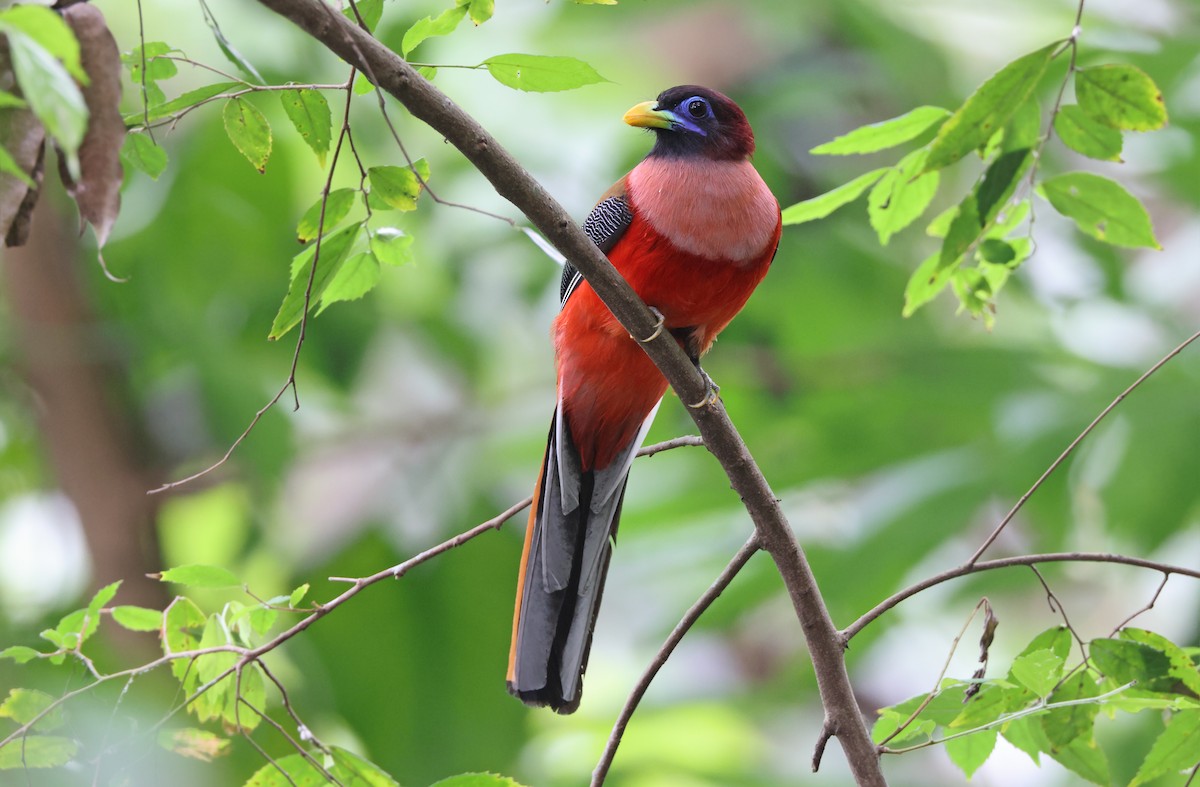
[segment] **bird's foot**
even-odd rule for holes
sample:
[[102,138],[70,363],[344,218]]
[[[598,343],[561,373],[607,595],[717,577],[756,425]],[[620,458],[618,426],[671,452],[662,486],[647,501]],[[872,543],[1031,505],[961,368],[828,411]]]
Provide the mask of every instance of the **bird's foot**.
[[715,404],[719,399],[720,386],[716,384],[708,374],[697,363],[696,367],[705,382],[707,389],[706,395],[698,402],[693,404],[687,406],[693,409],[698,409]]
[[[657,321],[654,330],[648,337],[636,340],[640,343],[646,344],[654,340],[664,331],[665,323],[665,319],[662,313],[656,307],[650,306],[648,308],[655,317]],[[630,334],[631,338],[636,338]]]

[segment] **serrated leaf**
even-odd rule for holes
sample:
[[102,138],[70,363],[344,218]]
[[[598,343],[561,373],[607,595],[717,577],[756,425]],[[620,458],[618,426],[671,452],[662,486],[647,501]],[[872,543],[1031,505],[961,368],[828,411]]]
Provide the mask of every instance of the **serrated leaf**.
[[[289,289],[272,324],[269,339],[276,340],[300,323],[305,307],[305,294],[308,289],[309,275],[317,249],[315,242],[293,258]],[[363,227],[360,222],[330,234],[320,241],[320,256],[317,260],[316,270],[312,274],[312,284],[308,306],[310,310],[316,305],[329,282],[341,267]]]
[[[343,9],[343,13],[352,21],[357,24],[360,15],[368,31],[373,32],[382,18],[383,8],[383,0],[356,0],[353,7],[349,4]],[[354,14],[357,7],[358,15]]]
[[[357,190],[349,188],[331,190],[327,200],[318,199],[303,215],[297,227],[297,237],[300,242],[305,243],[315,239],[318,234],[328,234],[346,217],[354,204]],[[323,229],[321,213],[323,200],[325,203]]]
[[[7,35],[12,65],[22,92],[35,114],[70,159],[75,158],[87,128],[88,112],[81,90],[65,67],[50,53],[29,36],[12,29]],[[70,168],[73,177],[79,178],[77,159]]]
[[298,606],[307,594],[310,588],[309,583],[305,583],[293,590],[288,599],[288,605],[293,608],[297,608]]
[[223,119],[227,135],[233,144],[260,173],[264,172],[272,147],[272,136],[270,127],[264,115],[252,104],[240,98],[228,99],[223,110]]
[[1200,698],[1200,672],[1192,658],[1185,650],[1160,634],[1142,629],[1134,628],[1125,628],[1120,631],[1120,638],[1145,644],[1162,652],[1167,656],[1170,664],[1169,675],[1178,680],[1191,692]]
[[121,160],[126,167],[140,170],[154,179],[158,178],[166,168],[168,161],[166,152],[144,133],[128,133],[121,148]]
[[1024,752],[1032,759],[1035,764],[1040,764],[1040,753],[1049,751],[1053,746],[1045,735],[1040,719],[1036,716],[1024,716],[1007,723],[1003,726],[1001,733],[1005,739],[1015,747]]
[[544,56],[513,53],[490,57],[482,63],[493,77],[502,84],[518,90],[534,92],[552,92],[568,90],[609,81],[588,64],[573,57],[561,56]]
[[[233,695],[233,669],[239,656],[232,652],[212,652],[196,657],[193,669],[196,676],[196,685],[212,684],[207,690],[195,698],[189,706],[189,710],[195,713],[198,720],[204,722],[222,717],[229,700]],[[229,635],[219,616],[214,614],[208,617],[197,648],[206,650],[231,645]]]
[[[329,779],[307,758],[299,754],[293,754],[279,759],[262,767],[245,783],[244,787],[318,787],[329,783]],[[345,787],[398,787],[397,782],[376,765],[339,747],[330,746],[330,757],[324,761],[330,775]]]
[[167,750],[188,758],[209,762],[216,758],[230,753],[230,740],[206,730],[194,728],[183,728],[171,730],[164,729],[159,732],[157,739],[159,745]]
[[18,4],[0,11],[0,31],[7,32],[16,31],[33,40],[36,44],[62,63],[70,75],[82,84],[88,84],[89,78],[82,65],[81,49],[76,38],[63,18],[46,7],[32,4]]
[[1161,651],[1144,643],[1121,639],[1095,639],[1089,645],[1089,657],[1096,668],[1105,675],[1120,684],[1136,681],[1145,689],[1145,684],[1167,677],[1172,672],[1169,657]]
[[1074,172],[1057,176],[1044,181],[1039,186],[1039,191],[1058,212],[1074,220],[1080,230],[1093,237],[1116,246],[1161,248],[1155,238],[1149,216],[1139,200],[1114,181],[1094,173]]
[[921,106],[897,117],[858,128],[812,149],[810,153],[817,155],[846,155],[870,153],[894,147],[914,139],[938,125],[951,115],[950,111],[937,106]]
[[42,655],[40,651],[26,646],[10,646],[0,652],[0,659],[6,658],[10,659],[19,664],[24,664]]
[[965,736],[948,740],[944,744],[947,754],[953,763],[960,768],[968,779],[984,764],[994,749],[998,733],[995,729],[987,729]]
[[[164,613],[164,622],[162,642],[164,655],[195,650],[199,644],[199,636],[205,626],[206,618],[196,604],[189,599],[177,596],[168,606]],[[185,693],[191,693],[197,684],[197,677],[194,665],[181,659],[171,661],[172,672],[183,685]]]
[[20,725],[28,724],[43,714],[32,728],[39,732],[48,732],[61,727],[65,720],[65,713],[62,705],[54,706],[55,698],[49,694],[35,689],[12,688],[0,707],[0,718],[8,718]]
[[[1091,702],[1063,707],[1053,708],[1041,716],[1042,725],[1048,739],[1056,750],[1078,740],[1091,741],[1095,717],[1099,710],[1099,705]],[[1050,697],[1051,703],[1092,698],[1100,693],[1093,677],[1087,671],[1081,671],[1067,679]]]
[[77,742],[68,738],[53,736],[29,735],[14,741],[0,748],[0,770],[59,767],[66,764],[74,758],[79,748]]
[[984,684],[980,691],[963,704],[961,712],[946,726],[953,729],[970,729],[994,722],[1002,715],[1011,710],[1014,703],[1022,699],[1024,692],[1017,687],[1006,687],[994,682],[989,682]]
[[882,245],[886,245],[891,237],[921,216],[935,195],[939,182],[938,172],[924,172],[928,148],[923,148],[907,154],[877,182],[868,197],[868,213],[871,225],[876,231]]
[[130,81],[139,86],[143,81],[152,84],[160,79],[173,77],[177,72],[174,62],[162,57],[176,51],[165,42],[155,41],[136,46],[129,52],[122,55],[120,60],[130,69]]
[[127,629],[141,632],[160,631],[163,623],[163,611],[136,606],[125,605],[112,608],[111,613],[115,622]]
[[1109,161],[1121,161],[1120,155],[1123,144],[1123,138],[1120,131],[1110,126],[1100,123],[1084,111],[1079,105],[1072,104],[1061,107],[1054,121],[1055,132],[1066,146],[1083,155],[1095,159]]
[[1117,129],[1140,131],[1156,130],[1166,125],[1168,119],[1162,93],[1147,74],[1135,66],[1122,64],[1110,64],[1075,70],[1076,98],[1082,110],[1099,122]]
[[317,156],[320,166],[324,167],[327,154],[330,148],[332,136],[332,115],[326,98],[320,91],[308,89],[282,90],[280,95],[283,108],[297,131]]
[[348,257],[329,283],[321,297],[320,307],[317,312],[318,315],[335,302],[357,300],[376,286],[382,276],[379,262],[370,251],[356,254]]
[[170,582],[190,587],[211,588],[236,587],[242,584],[241,580],[229,570],[222,567],[202,564],[190,564],[169,569],[153,576],[163,582]]
[[422,42],[432,37],[444,36],[453,32],[465,17],[468,9],[464,6],[457,6],[443,12],[436,17],[426,17],[416,22],[404,34],[401,45],[402,54],[405,58]]
[[995,132],[1004,126],[1030,95],[1045,72],[1060,41],[1012,61],[983,83],[942,126],[930,149],[928,158],[924,163],[924,171],[933,171],[953,164],[974,150],[986,144]]
[[782,221],[785,225],[798,224],[826,217],[839,208],[857,199],[890,169],[885,167],[868,172],[847,183],[818,196],[797,203],[783,210]]
[[[1063,674],[1064,660],[1049,649],[1042,649],[1021,656],[1014,660],[1010,673],[1023,685],[1029,689],[1038,697],[1043,697],[1051,692]],[[1012,248],[1005,245],[1011,253]]]
[[1080,738],[1073,741],[1068,745],[1048,752],[1052,758],[1071,771],[1095,784],[1109,787],[1112,782],[1109,766],[1103,750],[1099,749],[1093,740]]
[[368,170],[370,189],[369,199],[371,206],[380,209],[396,209],[406,211],[415,209],[419,196],[430,176],[429,164],[422,158],[414,162],[413,167],[383,166],[373,167]]
[[916,719],[901,731],[897,733],[901,725],[907,721],[911,713],[901,713],[891,708],[882,710],[871,731],[872,741],[877,744],[882,744],[886,740],[888,746],[895,748],[929,740],[937,726],[934,721],[927,719]]
[[1200,760],[1200,710],[1178,712],[1173,715],[1165,730],[1158,736],[1129,786],[1135,787],[1163,776],[1195,767]]

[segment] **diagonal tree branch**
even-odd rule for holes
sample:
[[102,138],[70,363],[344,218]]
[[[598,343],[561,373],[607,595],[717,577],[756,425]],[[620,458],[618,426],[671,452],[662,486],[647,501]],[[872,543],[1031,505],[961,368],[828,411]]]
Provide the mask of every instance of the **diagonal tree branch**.
[[[483,127],[393,52],[320,0],[259,0],[265,6],[288,19],[348,63],[375,79],[377,86],[399,100],[414,117],[428,124],[452,144],[490,181],[500,195],[512,202],[583,274],[614,315],[633,336],[650,336],[655,331],[655,318],[565,210],[556,202]],[[856,781],[862,785],[886,785],[876,749],[871,741],[846,671],[842,640],[827,611],[813,573],[773,493],[719,400],[703,408],[688,408],[710,450],[720,462],[752,518],[763,548],[771,554],[788,590],[812,658],[826,715],[825,730],[839,738]],[[699,401],[707,394],[708,386],[674,339],[665,333],[642,345],[683,401]]]

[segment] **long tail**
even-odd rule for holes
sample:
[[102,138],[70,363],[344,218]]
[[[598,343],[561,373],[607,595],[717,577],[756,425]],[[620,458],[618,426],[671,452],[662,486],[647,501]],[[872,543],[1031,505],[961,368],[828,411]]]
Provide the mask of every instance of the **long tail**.
[[622,505],[630,465],[654,415],[653,411],[634,440],[607,467],[584,472],[560,406],[553,422],[526,533],[519,577],[507,679],[508,691],[529,705],[548,706],[560,713],[572,713],[578,708],[582,691],[582,681]]

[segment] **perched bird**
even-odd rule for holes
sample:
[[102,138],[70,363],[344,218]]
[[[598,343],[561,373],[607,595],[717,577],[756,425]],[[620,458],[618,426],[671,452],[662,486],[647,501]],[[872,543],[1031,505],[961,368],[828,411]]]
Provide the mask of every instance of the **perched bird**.
[[[530,515],[519,575],[507,683],[510,692],[527,703],[571,714],[579,705],[585,668],[630,468],[668,384],[636,339],[631,338],[581,275],[568,262],[561,281],[561,310],[552,329],[557,361],[558,401]],[[661,318],[659,330],[669,330],[696,364],[768,272],[782,229],[779,204],[750,162],[755,146],[752,130],[742,110],[729,98],[711,89],[687,85],[674,87],[626,112],[625,123],[654,131],[655,143],[648,156],[607,191],[585,220],[584,230],[647,305]]]

